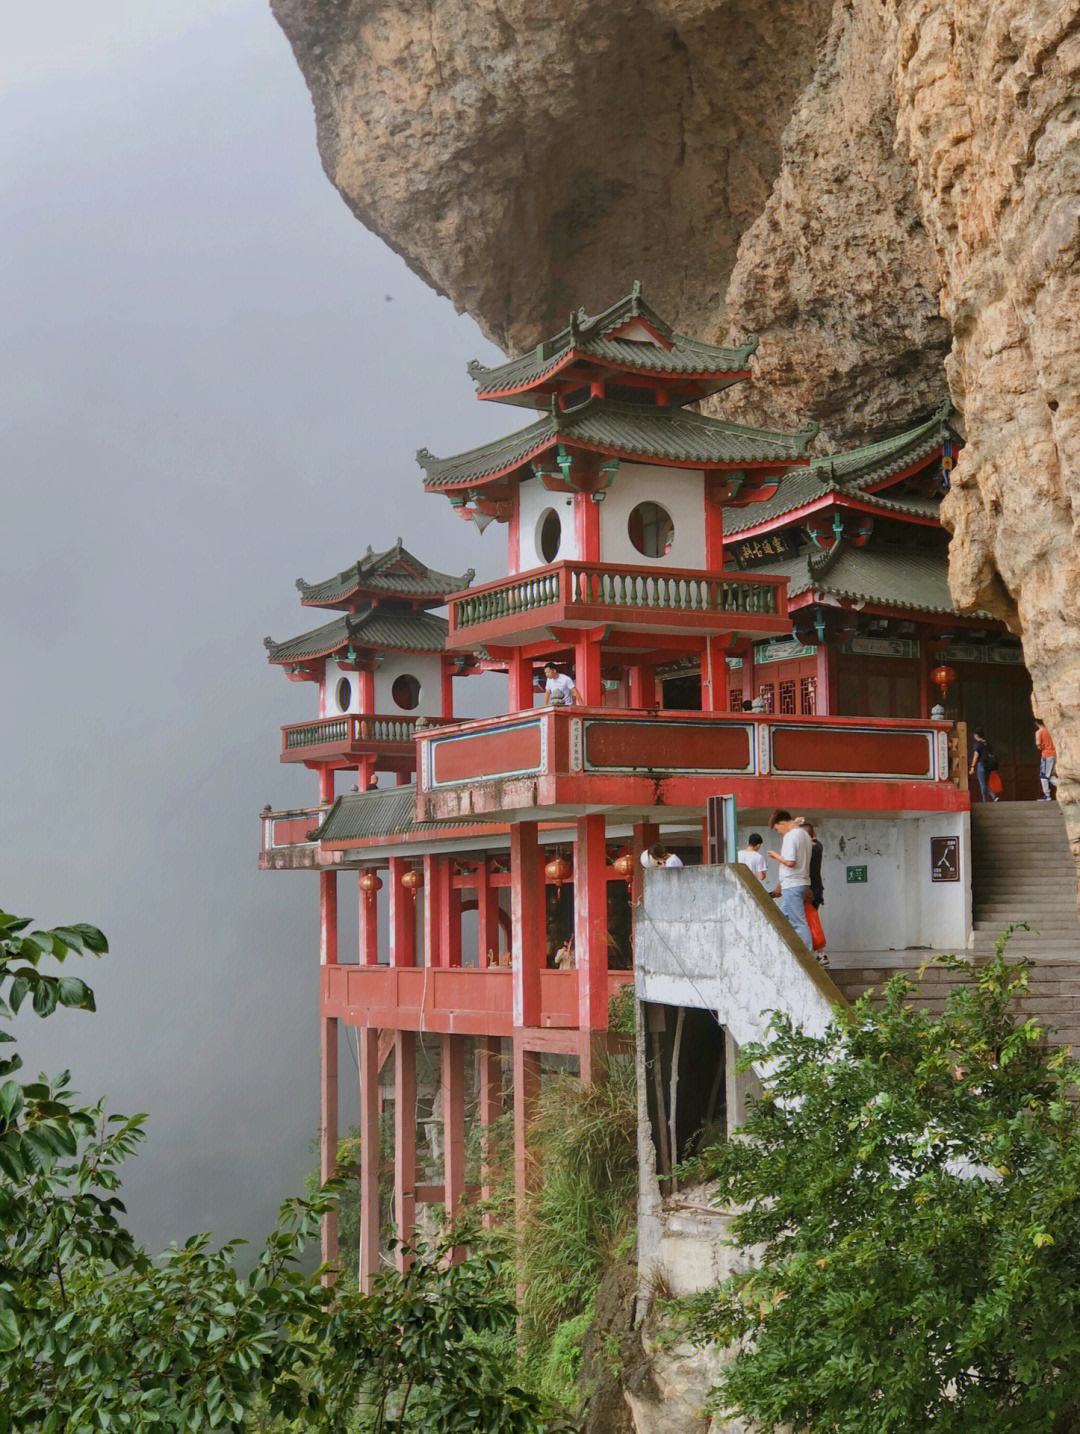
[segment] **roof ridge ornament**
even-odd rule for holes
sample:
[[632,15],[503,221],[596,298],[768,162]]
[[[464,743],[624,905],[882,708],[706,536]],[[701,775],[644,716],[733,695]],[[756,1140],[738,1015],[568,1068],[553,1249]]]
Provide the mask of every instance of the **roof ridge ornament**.
[[308,591],[310,587],[301,576],[295,580],[295,587],[302,593]]
[[639,278],[634,278],[630,297],[631,301],[631,311],[634,316],[638,316],[642,298],[642,285]]

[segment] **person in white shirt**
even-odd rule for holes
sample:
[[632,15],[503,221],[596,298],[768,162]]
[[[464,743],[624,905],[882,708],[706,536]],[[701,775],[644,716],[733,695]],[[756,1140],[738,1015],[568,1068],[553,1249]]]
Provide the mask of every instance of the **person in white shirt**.
[[546,694],[544,706],[582,705],[582,700],[572,678],[565,674],[560,673],[554,663],[549,662],[544,664],[545,686]]
[[755,832],[748,837],[746,847],[737,853],[737,861],[747,866],[759,879],[764,884],[767,880],[767,867],[766,862],[760,851],[763,839],[760,834]]
[[808,950],[812,952],[813,944],[804,909],[811,893],[809,872],[812,852],[812,841],[806,830],[785,809],[777,809],[770,818],[769,827],[783,837],[780,853],[770,850],[766,854],[780,864],[779,887],[772,893],[779,896],[779,908]]
[[674,853],[667,850],[662,843],[655,843],[641,854],[642,867],[651,868],[655,867],[682,868],[683,864],[680,858]]

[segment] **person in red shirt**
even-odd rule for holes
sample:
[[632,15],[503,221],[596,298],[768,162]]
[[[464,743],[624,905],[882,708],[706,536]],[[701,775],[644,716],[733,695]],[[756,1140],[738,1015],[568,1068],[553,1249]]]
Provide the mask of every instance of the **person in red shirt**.
[[1040,780],[1043,792],[1043,800],[1055,800],[1058,781],[1056,774],[1056,749],[1052,738],[1041,718],[1035,717],[1036,725],[1035,744],[1039,753]]

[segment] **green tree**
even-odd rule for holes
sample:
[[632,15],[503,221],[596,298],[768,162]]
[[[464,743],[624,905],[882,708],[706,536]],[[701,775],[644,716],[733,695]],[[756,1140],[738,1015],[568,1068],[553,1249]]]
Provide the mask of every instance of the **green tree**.
[[743,1051],[743,1060],[769,1063],[769,1085],[737,1139],[711,1150],[705,1164],[720,1203],[735,1207],[733,1243],[757,1249],[756,1266],[692,1303],[691,1328],[701,1340],[741,1341],[718,1386],[717,1405],[772,1431],[783,1425],[812,1434],[1072,1434],[1080,1425],[1080,1118],[1076,1101],[1078,1068],[1066,1050],[1049,1045],[1036,1022],[1017,1023],[1010,1004],[1026,985],[1025,970],[1004,960],[1005,934],[994,959],[950,992],[941,1017],[913,1007],[911,983],[898,975],[877,1010],[865,1000],[836,1015],[824,1037],[811,1037],[776,1016],[767,1043]]
[[300,1269],[301,1256],[340,1185],[331,1181],[308,1200],[290,1200],[249,1275],[237,1273],[235,1241],[213,1250],[203,1234],[153,1259],[140,1249],[121,1220],[120,1167],[142,1137],[144,1116],[109,1115],[102,1104],[78,1105],[67,1077],[23,1083],[9,1025],[26,1001],[43,1018],[60,1006],[93,1011],[93,995],[84,981],[43,968],[43,962],[108,951],[103,933],[85,924],[31,931],[27,920],[0,913],[0,1240],[0,1431],[188,1431],[299,1427],[324,1434],[354,1426],[381,1434],[423,1429],[445,1434],[487,1429],[515,1434],[538,1434],[547,1428],[536,1400],[511,1384],[511,1370],[484,1347],[493,1330],[511,1330],[516,1312],[484,1258],[451,1265],[444,1249],[420,1250],[408,1275],[386,1274],[370,1296],[343,1287],[329,1288]]

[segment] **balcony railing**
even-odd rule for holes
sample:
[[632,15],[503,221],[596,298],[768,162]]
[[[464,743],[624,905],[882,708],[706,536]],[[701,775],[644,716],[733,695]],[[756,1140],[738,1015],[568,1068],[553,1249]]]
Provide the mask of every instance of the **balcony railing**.
[[384,752],[388,749],[411,753],[414,735],[419,728],[448,725],[453,719],[407,715],[359,715],[348,714],[282,727],[282,760],[309,760],[315,756],[345,757],[373,751]]
[[554,621],[634,620],[641,625],[684,626],[710,631],[727,629],[770,630],[786,617],[786,579],[752,574],[710,574],[703,571],[566,561],[468,590],[450,601],[450,634],[474,634],[477,628],[524,628]]

